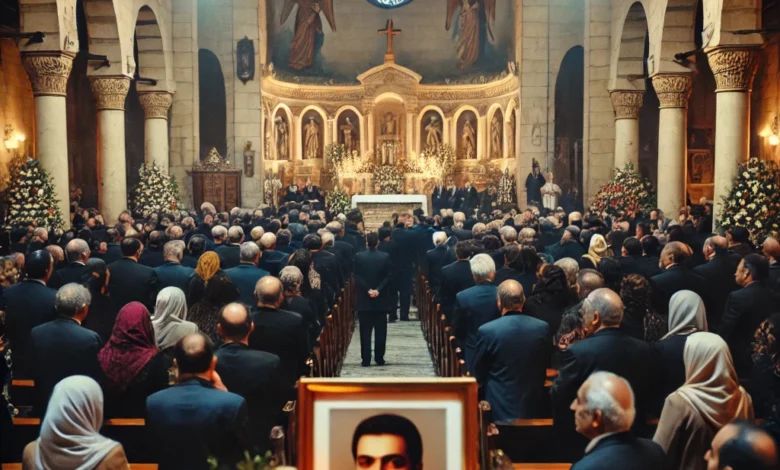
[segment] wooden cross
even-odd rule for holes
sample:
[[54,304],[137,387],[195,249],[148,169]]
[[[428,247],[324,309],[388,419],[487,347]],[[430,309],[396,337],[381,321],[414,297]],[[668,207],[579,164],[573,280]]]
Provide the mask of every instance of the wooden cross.
[[393,46],[393,36],[400,34],[403,31],[399,29],[393,29],[393,23],[392,19],[388,19],[386,25],[385,29],[378,30],[378,35],[387,35],[387,48],[385,56],[385,61],[394,61]]

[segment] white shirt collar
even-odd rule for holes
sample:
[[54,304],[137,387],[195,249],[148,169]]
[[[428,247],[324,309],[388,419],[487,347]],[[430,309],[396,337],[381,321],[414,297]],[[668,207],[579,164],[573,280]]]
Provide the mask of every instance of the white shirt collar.
[[615,432],[611,433],[606,433],[598,436],[590,441],[587,446],[585,450],[585,454],[588,454],[595,449],[595,448],[598,444],[600,442],[604,439],[615,434],[617,434],[620,432]]

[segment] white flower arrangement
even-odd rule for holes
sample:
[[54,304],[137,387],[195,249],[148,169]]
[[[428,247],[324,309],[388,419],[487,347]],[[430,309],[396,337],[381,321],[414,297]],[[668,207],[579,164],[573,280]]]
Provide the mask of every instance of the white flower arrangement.
[[178,197],[178,187],[175,177],[163,174],[160,168],[154,162],[149,165],[143,163],[139,170],[139,182],[132,190],[130,194],[130,208],[134,215],[139,216],[145,213],[158,213],[176,210],[180,204]]
[[5,223],[6,230],[18,227],[25,227],[33,225],[51,230],[63,227],[63,216],[58,206],[59,200],[55,198],[55,190],[53,182],[48,174],[40,165],[40,161],[29,158],[22,162],[12,163],[12,173],[9,179],[9,185],[5,192],[4,198],[11,209]]
[[340,186],[336,185],[336,187],[326,195],[325,203],[328,210],[332,215],[336,215],[340,213],[346,213],[351,206],[350,199],[348,195],[342,190]]
[[399,172],[397,168],[391,165],[384,165],[382,166],[375,166],[373,173],[373,182],[375,187],[378,187],[379,194],[402,194],[403,190],[403,184],[404,178],[401,172]]
[[772,160],[764,161],[752,157],[748,162],[741,164],[729,195],[722,202],[721,218],[718,222],[718,226],[724,230],[728,230],[734,227],[744,227],[750,232],[751,240],[758,245],[768,236],[780,230],[780,195],[775,189],[780,182],[780,173]]

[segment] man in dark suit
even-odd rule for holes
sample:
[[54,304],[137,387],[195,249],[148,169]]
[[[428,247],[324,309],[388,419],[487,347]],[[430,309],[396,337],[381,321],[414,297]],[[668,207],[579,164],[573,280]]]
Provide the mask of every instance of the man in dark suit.
[[277,240],[277,236],[269,232],[263,234],[260,238],[258,247],[262,250],[262,255],[258,263],[258,267],[268,272],[274,276],[278,276],[281,267],[282,261],[289,257],[289,254],[276,250]]
[[454,336],[463,343],[466,366],[468,371],[473,371],[473,357],[476,346],[478,329],[483,325],[500,317],[500,312],[497,305],[496,298],[497,288],[492,282],[495,277],[495,264],[490,256],[486,254],[478,254],[469,261],[471,271],[475,285],[457,294],[452,317],[452,331]]
[[68,283],[82,283],[84,275],[87,271],[86,264],[90,257],[91,253],[88,243],[80,239],[72,239],[66,246],[66,253],[69,264],[64,268],[53,273],[47,282],[48,286],[54,289],[57,289]]
[[303,248],[311,252],[315,270],[319,273],[322,281],[325,297],[329,306],[333,305],[340,288],[339,283],[339,276],[338,265],[336,259],[332,254],[322,250],[322,240],[320,236],[315,234],[309,234],[304,237],[303,244]]
[[32,329],[28,349],[31,364],[31,375],[35,382],[36,401],[34,409],[36,414],[41,416],[45,413],[50,395],[55,385],[64,378],[73,375],[86,375],[100,383],[103,375],[96,356],[103,345],[98,334],[81,326],[88,313],[91,297],[89,291],[81,285],[70,283],[57,290],[55,301],[57,318]]
[[681,290],[689,290],[694,292],[702,298],[708,311],[714,307],[711,302],[708,283],[702,276],[690,270],[686,264],[691,255],[690,247],[680,242],[669,242],[662,251],[659,264],[663,272],[650,278],[653,305],[656,311],[664,316],[668,314],[669,302],[673,294]]
[[646,412],[651,396],[651,381],[655,378],[647,371],[654,363],[650,346],[643,341],[636,340],[619,329],[623,314],[623,305],[619,296],[607,287],[594,290],[584,301],[581,311],[586,338],[575,343],[561,354],[559,373],[551,386],[551,396],[554,420],[554,427],[572,454],[566,457],[575,459],[582,455],[584,442],[572,433],[575,421],[570,406],[577,396],[577,391],[590,375],[596,370],[612,372],[627,379],[636,394],[637,409],[634,430],[642,430],[646,419]]
[[225,270],[225,273],[236,287],[238,288],[240,295],[239,299],[244,305],[251,306],[255,304],[254,292],[257,282],[263,277],[269,275],[269,272],[258,267],[257,264],[265,254],[259,248],[255,242],[246,242],[241,245],[241,261],[238,266]]
[[484,324],[477,331],[475,349],[473,355],[473,374],[482,388],[484,399],[491,404],[492,418],[496,421],[510,421],[538,417],[544,408],[544,387],[546,368],[550,353],[549,336],[549,327],[547,323],[522,313],[525,298],[522,286],[517,281],[507,280],[497,287],[497,304],[502,317]]
[[375,334],[374,356],[376,364],[381,366],[385,364],[384,357],[387,329],[387,314],[390,308],[388,301],[390,299],[389,288],[392,272],[392,263],[388,254],[377,250],[378,238],[377,233],[368,233],[367,238],[368,250],[360,253],[356,256],[355,265],[356,306],[360,325],[360,335],[362,366],[367,368],[370,364],[371,354],[371,335],[373,330]]
[[277,232],[276,237],[276,246],[275,251],[282,253],[286,258],[296,250],[290,244],[292,237],[292,235],[289,230],[284,229]]
[[229,228],[228,232],[227,243],[219,246],[214,251],[220,256],[221,264],[221,268],[224,270],[232,268],[240,264],[240,246],[244,239],[244,233],[242,228],[236,225]]
[[157,268],[165,263],[165,259],[163,250],[164,238],[164,232],[156,230],[149,233],[148,243],[139,259],[139,264],[153,268]]
[[632,422],[642,418],[638,415],[634,418],[634,401],[630,384],[625,379],[609,372],[594,372],[577,391],[576,398],[571,404],[571,408],[575,413],[575,424],[577,432],[590,439],[583,458],[572,466],[571,470],[622,470],[626,468],[641,470],[656,470],[664,468],[666,456],[663,448],[651,440],[636,437],[631,431]]
[[206,251],[208,239],[202,235],[195,235],[189,239],[187,246],[187,252],[183,257],[181,264],[191,268],[194,270],[197,266],[200,256]]
[[642,247],[640,240],[635,237],[628,237],[623,240],[621,251],[621,256],[617,258],[620,263],[624,276],[631,274],[641,274],[639,266],[639,260],[641,260],[643,254]]
[[282,383],[289,394],[288,399],[294,399],[294,386],[297,380],[308,372],[308,368],[306,364],[310,351],[307,328],[301,315],[291,312],[279,309],[283,299],[283,288],[279,279],[267,275],[258,281],[255,290],[257,305],[252,312],[252,318],[254,325],[254,329],[249,338],[249,344],[250,348],[275,354],[281,359],[283,375]]
[[780,289],[780,242],[776,239],[772,237],[767,237],[762,246],[762,251],[764,255],[769,261],[769,285],[774,289]]
[[705,241],[703,247],[703,254],[707,262],[694,268],[693,272],[701,276],[707,281],[709,294],[713,308],[707,311],[708,328],[713,332],[721,322],[722,308],[730,294],[740,288],[735,279],[735,274],[741,259],[739,255],[728,251],[726,238],[720,236],[712,236]]
[[398,246],[396,273],[397,277],[395,281],[398,291],[400,309],[399,314],[401,321],[409,321],[409,312],[411,304],[412,287],[415,268],[417,261],[416,257],[418,250],[418,246],[415,234],[411,231],[412,221],[412,216],[408,213],[399,214],[398,223],[392,232],[391,238]]
[[217,360],[210,340],[200,332],[186,336],[175,345],[175,361],[178,368],[178,381],[177,385],[153,394],[146,399],[146,429],[149,445],[161,470],[189,469],[200,470],[209,470],[208,457],[215,457],[223,464],[234,464],[242,459],[244,450],[253,451],[249,435],[249,419],[247,403],[240,395],[229,392],[215,372]]
[[334,247],[335,237],[329,231],[322,229],[319,235],[322,240],[322,251],[331,254],[336,263],[337,269],[339,289],[343,288],[350,275],[347,271],[347,265],[346,260],[341,259],[341,252]]
[[[566,227],[558,243],[545,247],[545,250],[557,261],[566,257],[579,261],[582,256],[588,252],[579,242],[580,229],[574,225]],[[515,240],[517,236],[515,231]]]
[[742,288],[729,294],[725,304],[718,334],[728,343],[737,373],[741,377],[749,377],[752,365],[751,356],[753,351],[752,347],[755,331],[764,320],[777,311],[780,300],[778,294],[767,286],[769,274],[768,260],[761,255],[753,253],[742,258],[735,274],[736,281]]
[[121,246],[124,257],[107,266],[111,274],[108,287],[110,295],[116,300],[119,305],[123,306],[133,301],[142,302],[151,312],[156,301],[157,285],[157,279],[154,269],[141,265],[137,261],[143,250],[143,245],[138,239],[128,238],[123,241]]
[[728,250],[742,257],[744,257],[755,252],[751,244],[749,231],[743,227],[734,227],[726,232],[726,236],[728,243]]
[[399,260],[399,248],[397,243],[391,238],[392,230],[388,227],[380,227],[377,232],[379,243],[377,250],[389,255],[392,266],[392,270],[389,282],[386,301],[388,309],[388,322],[392,323],[398,321],[398,281],[401,276],[401,264]]
[[426,252],[426,257],[427,275],[429,284],[432,292],[437,300],[439,299],[439,292],[441,284],[442,274],[442,270],[447,252],[447,236],[445,232],[442,231],[434,233],[433,238],[435,248]]
[[29,361],[33,351],[27,349],[32,329],[56,318],[55,305],[55,299],[57,291],[46,286],[47,282],[53,273],[54,267],[53,258],[47,250],[38,250],[29,254],[26,260],[25,267],[27,277],[24,281],[10,286],[3,290],[0,299],[0,309],[6,312],[6,337],[9,341],[13,352],[13,368],[14,378],[30,377]]
[[474,243],[470,241],[459,241],[455,246],[455,252],[457,257],[457,261],[442,268],[441,273],[440,299],[441,311],[449,320],[452,315],[458,293],[475,285],[470,266],[469,259],[475,251]]
[[218,333],[225,342],[217,350],[215,354],[218,360],[216,370],[225,386],[234,393],[240,395],[247,401],[252,442],[263,452],[270,449],[270,433],[286,401],[281,379],[282,371],[279,357],[270,353],[249,349],[248,339],[255,326],[245,306],[238,303],[230,303],[222,309],[218,323]]
[[174,240],[165,244],[163,250],[165,263],[155,269],[155,273],[157,280],[157,286],[159,290],[169,287],[176,287],[187,293],[188,284],[194,273],[193,268],[182,265],[183,254],[185,245],[183,241],[179,240]]
[[662,272],[659,266],[659,258],[660,242],[654,235],[646,235],[640,239],[643,255],[641,258],[636,259],[638,273],[642,275],[649,280],[654,276]]

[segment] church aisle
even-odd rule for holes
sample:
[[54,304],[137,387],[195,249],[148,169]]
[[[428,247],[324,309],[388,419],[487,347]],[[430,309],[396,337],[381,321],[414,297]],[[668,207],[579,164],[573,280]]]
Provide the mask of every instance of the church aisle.
[[[361,367],[359,325],[356,326],[356,330],[349,346],[341,375],[345,378],[366,377],[436,377],[431,357],[422,334],[421,326],[418,320],[406,322],[397,322],[388,324],[388,331],[385,358],[387,365],[378,367],[372,360],[370,367]],[[417,319],[416,310],[413,306],[409,317]]]

